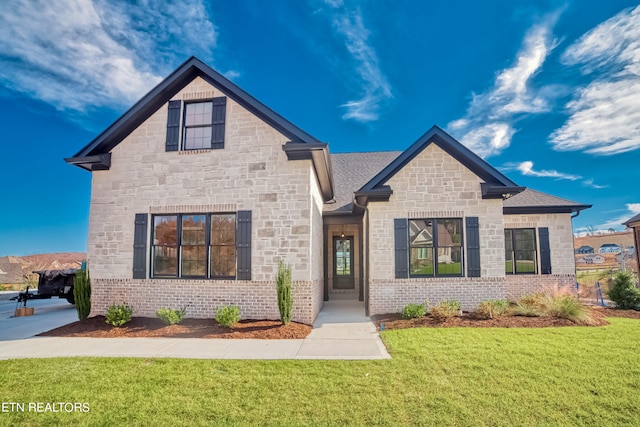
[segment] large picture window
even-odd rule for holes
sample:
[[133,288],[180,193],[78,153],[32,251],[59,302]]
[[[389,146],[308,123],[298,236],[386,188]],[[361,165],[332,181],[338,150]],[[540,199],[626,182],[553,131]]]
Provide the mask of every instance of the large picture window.
[[462,276],[463,271],[462,228],[462,219],[456,218],[440,218],[436,219],[409,219],[409,272],[411,277],[434,276]]
[[161,278],[204,278],[231,279],[236,276],[236,214],[175,214],[173,215],[154,215],[152,224],[153,242],[151,251],[152,271],[152,277]]
[[536,236],[535,229],[531,228],[529,229],[505,229],[505,274],[537,274]]

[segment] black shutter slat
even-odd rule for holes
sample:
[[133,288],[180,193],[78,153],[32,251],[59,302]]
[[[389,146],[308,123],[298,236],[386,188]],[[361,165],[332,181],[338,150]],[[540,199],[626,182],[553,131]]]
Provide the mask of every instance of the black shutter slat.
[[134,242],[133,263],[133,279],[146,279],[146,263],[147,241],[147,230],[148,214],[135,214]]
[[466,235],[467,257],[467,277],[480,277],[481,275],[480,253],[479,224],[478,217],[466,217]]
[[165,150],[168,151],[178,151],[179,147],[180,121],[181,103],[180,99],[175,101],[169,101],[167,123],[166,143]]
[[225,127],[226,111],[226,97],[217,97],[212,100],[212,132],[211,149],[220,149],[224,148]]
[[549,231],[547,227],[540,227],[538,231],[539,236],[540,250],[540,254],[541,274],[552,274],[551,263],[550,245],[549,238]]
[[407,226],[408,220],[405,218],[396,218],[394,221],[394,232],[395,254],[395,278],[408,278],[408,237]]
[[237,211],[237,218],[236,244],[237,252],[237,280],[251,280],[251,231],[252,211]]

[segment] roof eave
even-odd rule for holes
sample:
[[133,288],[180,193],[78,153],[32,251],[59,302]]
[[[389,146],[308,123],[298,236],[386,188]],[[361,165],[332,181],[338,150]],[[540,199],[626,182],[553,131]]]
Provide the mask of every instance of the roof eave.
[[485,183],[481,183],[481,189],[482,199],[506,199],[516,194],[523,192],[527,188],[520,186],[498,186],[492,185]]
[[565,213],[573,213],[581,211],[592,207],[592,205],[573,205],[569,206],[565,205],[559,205],[555,206],[527,206],[507,207],[503,207],[503,214],[507,215],[522,214],[542,214]]
[[328,144],[324,143],[313,143],[287,142],[281,147],[287,156],[288,160],[311,160],[319,183],[324,203],[332,200],[334,196],[333,172],[329,153]]
[[89,171],[109,170],[111,165],[111,153],[106,153],[102,154],[82,157],[64,158],[65,162],[79,167]]

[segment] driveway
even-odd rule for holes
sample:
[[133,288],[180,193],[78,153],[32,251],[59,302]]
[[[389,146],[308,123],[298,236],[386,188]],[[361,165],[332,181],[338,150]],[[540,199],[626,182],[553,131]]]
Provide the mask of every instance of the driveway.
[[29,300],[26,306],[35,308],[35,312],[33,316],[21,317],[13,317],[14,311],[16,307],[16,301],[0,300],[0,341],[14,340],[28,338],[38,334],[78,320],[77,313],[75,306],[68,303],[65,299],[52,298],[41,300]]

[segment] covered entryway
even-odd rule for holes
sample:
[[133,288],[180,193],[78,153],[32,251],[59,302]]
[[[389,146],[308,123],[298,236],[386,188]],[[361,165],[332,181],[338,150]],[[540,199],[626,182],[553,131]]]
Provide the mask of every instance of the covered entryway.
[[345,216],[324,216],[324,238],[325,242],[324,249],[324,300],[353,300],[364,301],[362,284],[363,280],[362,249],[362,228],[361,217],[353,215]]

